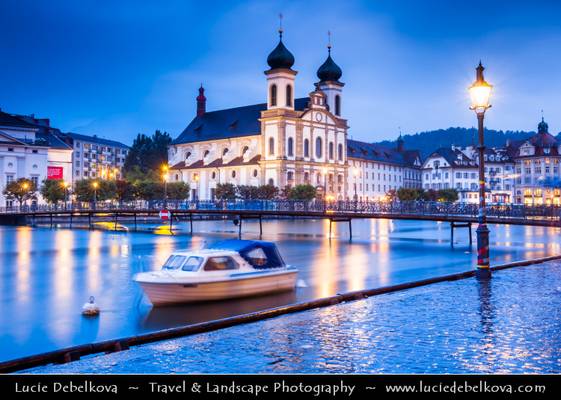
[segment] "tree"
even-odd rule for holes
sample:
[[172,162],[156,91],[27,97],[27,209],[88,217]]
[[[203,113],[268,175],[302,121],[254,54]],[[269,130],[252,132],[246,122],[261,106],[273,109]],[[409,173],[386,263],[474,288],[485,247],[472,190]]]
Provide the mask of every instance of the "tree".
[[290,189],[288,196],[289,200],[298,200],[309,201],[315,198],[317,193],[316,189],[313,185],[307,184],[301,184],[295,186]]
[[190,188],[190,184],[183,182],[171,182],[167,184],[167,195],[168,199],[177,200],[184,200],[189,198]]
[[423,190],[422,189],[404,188],[400,188],[397,192],[397,196],[400,201],[413,201],[421,199]]
[[215,195],[218,200],[234,200],[236,197],[236,189],[234,185],[230,183],[226,183],[222,184],[217,184],[215,192]]
[[134,185],[128,181],[124,180],[116,180],[115,183],[115,197],[118,201],[120,203],[131,201],[136,197],[136,189]]
[[24,202],[34,197],[37,189],[35,185],[32,180],[25,178],[21,178],[17,180],[8,183],[2,193],[9,199],[15,199],[19,202],[20,208]]
[[242,199],[247,200],[257,199],[259,195],[259,189],[257,186],[247,185],[240,185],[236,187],[236,192],[238,197]]
[[458,200],[459,198],[458,193],[456,189],[443,189],[438,191],[438,201],[447,202],[454,202]]
[[43,182],[40,192],[43,198],[49,203],[55,203],[66,200],[67,189],[65,183],[62,179],[48,179]]
[[141,133],[134,139],[133,144],[127,155],[123,168],[126,174],[132,171],[137,167],[139,171],[145,174],[151,171],[159,171],[162,165],[167,164],[168,160],[168,147],[171,142],[171,136],[167,133],[156,130],[154,134],[150,137]]
[[137,197],[140,199],[149,201],[152,200],[159,200],[164,198],[164,185],[162,182],[158,182],[150,180],[140,180],[135,183]]
[[[78,201],[87,202],[94,201],[94,196],[96,201],[103,201],[117,198],[117,189],[115,181],[98,179],[85,179],[76,181],[74,187],[74,193]],[[94,187],[94,182],[97,182],[97,188]]]
[[386,196],[389,202],[394,202],[397,198],[397,192],[395,189],[391,189],[386,192]]
[[437,191],[433,189],[429,189],[428,191],[424,191],[421,196],[421,199],[427,201],[437,201],[438,197],[438,193]]
[[263,185],[258,187],[257,196],[258,199],[267,200],[271,200],[277,197],[279,193],[279,189],[276,186],[268,184],[267,185]]

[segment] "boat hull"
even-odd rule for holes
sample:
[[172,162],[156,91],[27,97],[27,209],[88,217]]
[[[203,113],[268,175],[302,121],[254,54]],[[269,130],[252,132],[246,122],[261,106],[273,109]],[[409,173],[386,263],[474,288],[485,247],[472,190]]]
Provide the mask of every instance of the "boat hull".
[[155,282],[137,281],[141,286],[151,303],[155,306],[211,301],[253,296],[261,295],[293,290],[296,284],[297,270],[292,269],[286,271],[278,272],[271,274],[266,273],[244,277],[238,277],[234,279],[210,282],[203,282],[199,283],[193,282]]

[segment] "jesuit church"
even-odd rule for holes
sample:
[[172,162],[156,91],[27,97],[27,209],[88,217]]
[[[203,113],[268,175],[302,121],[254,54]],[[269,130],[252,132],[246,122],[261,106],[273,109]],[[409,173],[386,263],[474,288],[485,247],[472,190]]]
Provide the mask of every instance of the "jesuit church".
[[[372,155],[356,152],[355,157],[360,168],[350,167],[348,159],[347,138],[348,125],[343,115],[344,98],[343,93],[344,84],[340,81],[342,71],[332,58],[329,44],[327,58],[317,71],[318,82],[306,98],[294,98],[297,73],[292,67],[295,61],[294,56],[283,44],[281,28],[279,43],[266,59],[270,69],[265,70],[267,102],[216,111],[207,111],[204,87],[200,87],[197,99],[197,114],[185,129],[169,146],[169,180],[189,182],[191,189],[191,199],[209,200],[214,198],[216,185],[230,182],[235,185],[258,185],[271,184],[280,188],[302,184],[312,184],[318,188],[318,193],[340,200],[354,198],[369,199],[370,186],[366,181],[370,176],[363,169],[369,166],[374,168],[374,163],[360,162],[374,157],[374,149]],[[399,152],[387,150],[392,154],[380,164],[394,165],[396,173],[404,169],[402,164],[406,158],[400,156]],[[396,180],[393,185],[396,189],[400,186]],[[393,188],[388,182],[387,189]]]

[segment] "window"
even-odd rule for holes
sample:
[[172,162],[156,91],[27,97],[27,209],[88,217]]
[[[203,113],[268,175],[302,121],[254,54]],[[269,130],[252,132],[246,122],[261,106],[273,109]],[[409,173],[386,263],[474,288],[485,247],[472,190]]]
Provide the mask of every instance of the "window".
[[209,149],[208,151],[207,149],[204,153],[203,158],[206,158],[210,153]]
[[270,89],[270,105],[272,106],[276,106],[277,104],[277,86],[274,84],[273,84]]
[[257,177],[258,175],[258,170],[256,169],[254,170],[253,171],[253,177]]
[[333,142],[329,142],[329,159],[333,160],[334,158],[334,146]]
[[183,271],[189,271],[193,272],[198,270],[202,264],[203,258],[194,256],[190,256],[185,263],[182,268]]
[[336,95],[335,98],[335,115],[340,116],[341,114],[341,100],[339,95]]
[[309,141],[310,140],[306,139],[304,141],[304,157],[309,157]]
[[267,264],[267,257],[263,249],[261,248],[256,248],[247,253],[247,257],[249,261],[251,265],[259,267],[264,266]]
[[249,151],[249,147],[248,146],[244,146],[242,150],[242,156],[243,156]]
[[234,270],[239,268],[238,264],[230,257],[224,256],[222,257],[210,257],[205,265],[204,270],[207,271],[217,271],[230,270]]
[[268,180],[268,184],[272,186],[274,186],[274,180],[275,179],[271,178]]
[[294,177],[294,172],[290,171],[288,172],[287,173],[287,180],[289,181],[293,181]]
[[269,155],[273,155],[275,154],[274,143],[274,138],[270,137],[272,138],[269,138]]
[[316,140],[316,156],[317,158],[321,158],[322,156],[322,141],[321,137],[317,137]]
[[234,178],[236,177],[236,171],[234,171],[236,170],[232,171],[231,175],[233,179]]
[[212,172],[212,176],[211,174],[213,181],[216,177],[216,172]]
[[185,261],[187,257],[183,256],[173,255],[171,255],[167,260],[162,267],[163,270],[174,270],[179,268]]
[[286,105],[287,107],[291,107],[292,105],[292,89],[291,85],[287,85],[286,88]]
[[343,146],[344,145],[340,144],[338,146],[338,160],[341,161],[343,160]]
[[287,155],[289,156],[293,156],[293,143],[294,141],[292,137],[290,137],[288,138],[287,151]]
[[224,156],[229,152],[229,149],[228,148],[224,148],[223,152],[222,153],[223,157]]

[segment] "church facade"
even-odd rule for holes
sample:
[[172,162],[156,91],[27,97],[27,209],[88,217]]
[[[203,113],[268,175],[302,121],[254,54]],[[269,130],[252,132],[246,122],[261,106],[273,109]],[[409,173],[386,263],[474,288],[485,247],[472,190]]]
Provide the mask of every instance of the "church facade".
[[[332,58],[330,45],[327,58],[317,71],[318,82],[305,98],[294,98],[297,73],[293,68],[295,58],[283,44],[281,29],[279,43],[266,59],[270,69],[265,71],[266,103],[207,112],[204,89],[201,85],[197,99],[197,115],[169,147],[169,166],[168,181],[183,181],[189,183],[191,188],[191,199],[214,200],[217,185],[226,183],[255,186],[269,184],[282,188],[303,184],[311,184],[317,188],[319,194],[333,200],[352,199],[359,194],[350,183],[354,176],[348,161],[348,126],[343,114],[343,84],[340,80],[342,71]],[[369,158],[361,153],[354,153],[353,158]],[[367,200],[368,196],[362,191],[361,199]]]

